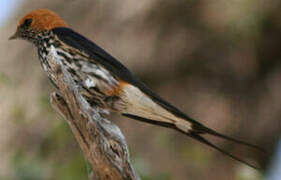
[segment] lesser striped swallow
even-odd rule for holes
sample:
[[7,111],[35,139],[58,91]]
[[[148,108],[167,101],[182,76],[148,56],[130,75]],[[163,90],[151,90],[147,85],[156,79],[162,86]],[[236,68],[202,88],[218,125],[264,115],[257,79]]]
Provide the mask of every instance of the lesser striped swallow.
[[[260,150],[261,148],[243,141],[226,136],[214,130],[191,118],[177,108],[166,101],[149,88],[134,75],[122,64],[115,58],[93,42],[73,30],[55,13],[46,9],[39,9],[29,13],[22,18],[19,22],[16,33],[9,39],[15,39],[17,38],[24,39],[34,44],[37,48],[40,61],[42,66],[45,71],[49,71],[50,68],[47,57],[49,53],[54,53],[56,57],[65,67],[72,76],[75,82],[81,87],[83,95],[92,107],[98,107],[130,118],[157,125],[174,129],[217,150],[226,155],[238,161],[257,169],[257,167],[234,155],[218,147],[202,136],[207,134]],[[55,78],[49,77],[52,82],[56,86]]]

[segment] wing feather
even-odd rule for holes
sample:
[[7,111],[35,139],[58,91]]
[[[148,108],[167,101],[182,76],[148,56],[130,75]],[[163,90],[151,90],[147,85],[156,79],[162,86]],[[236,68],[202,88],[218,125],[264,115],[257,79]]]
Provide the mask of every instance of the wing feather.
[[59,39],[68,45],[77,49],[89,55],[91,59],[96,61],[102,65],[116,76],[140,89],[141,91],[150,97],[153,101],[174,114],[179,117],[187,120],[195,124],[199,125],[201,124],[192,119],[183,113],[178,109],[167,102],[155,93],[143,83],[132,73],[122,64],[115,58],[93,42],[76,32],[69,28],[56,28],[52,30],[55,33]]

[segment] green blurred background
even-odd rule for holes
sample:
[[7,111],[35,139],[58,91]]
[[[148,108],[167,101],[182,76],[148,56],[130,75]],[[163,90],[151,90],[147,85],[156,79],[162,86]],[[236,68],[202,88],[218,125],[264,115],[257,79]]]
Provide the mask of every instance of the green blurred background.
[[[281,1],[273,0],[138,0],[51,0],[47,1],[29,0],[15,0],[15,5],[1,25],[0,34],[0,118],[0,180],[14,180],[68,180],[87,179],[87,170],[83,155],[67,124],[50,106],[49,95],[54,90],[40,66],[35,47],[24,41],[8,41],[8,37],[14,33],[18,21],[25,14],[37,8],[48,8],[60,14],[72,28],[91,39],[104,48],[139,76],[144,82],[168,101],[175,105],[192,117],[222,133],[259,145],[268,151],[269,155],[273,154],[281,132],[281,50]],[[265,173],[260,173],[180,134],[167,129],[146,124],[125,118],[112,117],[122,130],[129,144],[133,165],[143,180],[200,180],[204,179],[215,180],[253,180],[264,179]],[[267,169],[270,164],[270,157],[265,157],[250,149],[215,139],[211,139],[218,145],[242,157]]]

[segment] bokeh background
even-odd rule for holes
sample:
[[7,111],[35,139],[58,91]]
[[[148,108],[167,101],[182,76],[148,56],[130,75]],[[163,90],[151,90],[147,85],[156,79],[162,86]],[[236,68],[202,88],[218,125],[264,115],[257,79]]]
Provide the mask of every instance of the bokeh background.
[[107,0],[51,0],[47,1],[31,0],[0,0],[0,7],[0,59],[0,179],[7,180],[13,179],[18,180],[68,180],[87,179],[87,170],[83,155],[67,124],[50,106],[49,95],[54,90],[40,67],[35,47],[24,41],[8,41],[8,37],[14,33],[18,21],[25,13],[38,8],[48,8],[60,14],[72,28],[90,38],[120,60],[154,90],[167,100],[178,107],[192,117],[222,133],[256,144],[267,150],[269,156],[263,156],[254,150],[216,139],[211,139],[218,145],[255,164],[260,164],[266,171],[258,172],[176,132],[125,118],[116,117],[112,118],[120,127],[127,139],[130,149],[132,162],[136,170],[144,180],[203,180],[223,180],[228,179],[241,180],[278,179],[280,168],[277,157],[273,166],[271,158],[277,151],[277,146],[281,132],[281,15],[281,1],[275,0],[150,0],[125,0],[121,1]]

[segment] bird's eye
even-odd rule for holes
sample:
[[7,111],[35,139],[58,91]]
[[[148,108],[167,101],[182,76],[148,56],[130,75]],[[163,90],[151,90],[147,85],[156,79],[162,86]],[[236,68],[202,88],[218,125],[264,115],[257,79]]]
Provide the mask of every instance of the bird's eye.
[[27,28],[31,25],[32,21],[32,19],[27,19],[23,22],[22,26],[26,28]]

